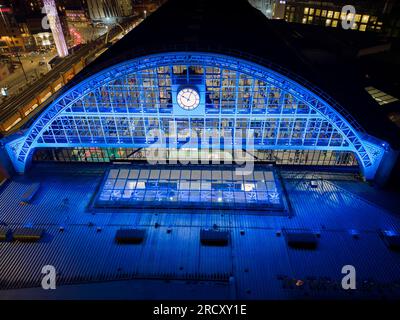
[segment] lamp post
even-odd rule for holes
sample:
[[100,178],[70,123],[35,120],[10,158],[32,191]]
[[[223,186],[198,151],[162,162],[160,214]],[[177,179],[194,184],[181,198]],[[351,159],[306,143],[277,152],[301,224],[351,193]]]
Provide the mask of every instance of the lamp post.
[[10,37],[13,50],[14,51],[15,51],[17,59],[20,64],[25,78],[28,83],[28,78],[25,71],[24,67],[20,58],[19,53],[15,46],[12,33],[8,31],[8,24],[6,21],[5,17],[4,17],[2,8],[6,6],[3,5],[0,5],[0,11],[5,28],[7,34],[8,33],[12,36]]

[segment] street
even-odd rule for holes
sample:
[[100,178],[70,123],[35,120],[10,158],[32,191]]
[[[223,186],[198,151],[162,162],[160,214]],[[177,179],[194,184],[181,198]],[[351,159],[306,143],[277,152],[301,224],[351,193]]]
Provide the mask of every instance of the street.
[[[49,67],[46,63],[49,61],[56,55],[56,50],[54,50],[44,54],[31,55],[29,54],[21,54],[20,58],[27,76],[28,82],[26,80],[21,67],[17,64],[18,68],[5,79],[2,81],[0,81],[0,88],[7,87],[8,89],[8,96],[14,95],[22,91],[24,87],[41,77],[41,74],[45,74],[49,71]],[[39,65],[40,61],[44,61],[47,65]],[[13,58],[13,61],[17,61],[17,58]],[[2,101],[5,97],[1,97]]]
[[[43,54],[42,53],[33,55],[29,53],[19,53],[21,54],[20,58],[24,68],[28,81],[26,79],[21,68],[17,63],[18,68],[5,79],[0,82],[0,88],[8,87],[8,98],[23,91],[29,84],[31,84],[49,71],[49,67],[47,62],[57,55],[56,49]],[[103,27],[99,27],[95,28],[91,27],[75,27],[74,30],[79,32],[83,37],[81,38],[88,40],[96,39],[106,32],[107,28]],[[6,97],[0,96],[0,103],[7,99]],[[47,65],[39,65],[40,61],[44,61]],[[19,61],[15,56],[13,59],[14,62]]]

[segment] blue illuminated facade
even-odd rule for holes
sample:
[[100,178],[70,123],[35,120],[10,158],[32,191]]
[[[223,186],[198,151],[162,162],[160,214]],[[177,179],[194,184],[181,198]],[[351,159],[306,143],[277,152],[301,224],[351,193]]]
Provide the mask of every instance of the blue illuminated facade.
[[[91,76],[64,92],[48,106],[25,132],[7,143],[7,150],[17,172],[23,173],[37,148],[72,148],[85,147],[108,148],[146,148],[155,141],[147,133],[152,129],[160,129],[167,133],[171,131],[169,127],[173,122],[176,129],[188,129],[203,137],[208,129],[231,130],[234,136],[236,130],[254,129],[254,147],[258,150],[323,150],[331,152],[347,152],[353,154],[364,176],[368,179],[373,179],[385,152],[386,144],[366,134],[343,108],[324,95],[319,93],[308,85],[293,81],[290,77],[249,61],[219,54],[192,52],[172,52],[141,57],[118,64]],[[200,94],[200,105],[192,110],[186,110],[177,106],[176,97],[178,90],[186,86],[193,88]],[[179,135],[168,135],[169,143],[179,144]]]

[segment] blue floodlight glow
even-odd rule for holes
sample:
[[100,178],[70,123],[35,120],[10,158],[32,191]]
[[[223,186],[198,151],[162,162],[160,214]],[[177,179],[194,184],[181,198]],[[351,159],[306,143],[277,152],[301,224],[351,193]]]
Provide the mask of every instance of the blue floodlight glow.
[[[150,129],[159,129],[168,132],[168,122],[173,121],[179,127],[202,132],[212,129],[230,128],[233,136],[238,129],[244,130],[253,129],[255,134],[254,144],[255,150],[317,150],[353,153],[364,176],[370,180],[374,177],[385,150],[381,141],[373,143],[343,108],[324,95],[318,94],[307,84],[302,85],[275,71],[255,63],[225,55],[199,52],[172,52],[141,57],[112,66],[93,75],[61,93],[38,117],[28,129],[12,138],[7,144],[7,150],[17,172],[23,173],[30,162],[34,151],[39,148],[72,148],[76,147],[119,148],[146,148],[151,141],[147,135]],[[176,92],[183,85],[195,86],[200,95],[200,106],[190,112],[176,106]],[[177,136],[168,138],[178,140]]]
[[197,166],[182,167],[159,167],[155,168],[150,165],[142,165],[134,168],[124,167],[111,169],[106,173],[98,193],[95,198],[94,207],[121,208],[158,208],[162,209],[171,208],[200,208],[209,209],[213,208],[239,210],[276,211],[286,211],[283,197],[282,188],[271,167],[263,168],[258,167],[248,176],[235,175],[235,169],[230,166],[219,166],[211,169]]

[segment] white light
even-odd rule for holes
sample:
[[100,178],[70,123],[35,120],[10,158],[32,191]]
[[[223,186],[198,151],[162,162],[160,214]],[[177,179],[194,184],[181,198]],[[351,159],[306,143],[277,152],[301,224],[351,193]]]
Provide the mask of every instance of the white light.
[[242,185],[242,190],[247,191],[253,191],[255,188],[255,184],[251,183],[246,183]]
[[145,182],[143,181],[138,181],[137,184],[136,189],[145,189]]
[[62,28],[57,12],[56,6],[54,0],[44,0],[43,2],[49,23],[53,36],[54,41],[56,45],[57,50],[59,57],[64,57],[68,55],[68,50],[64,36]]

